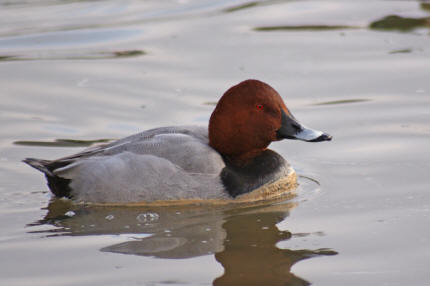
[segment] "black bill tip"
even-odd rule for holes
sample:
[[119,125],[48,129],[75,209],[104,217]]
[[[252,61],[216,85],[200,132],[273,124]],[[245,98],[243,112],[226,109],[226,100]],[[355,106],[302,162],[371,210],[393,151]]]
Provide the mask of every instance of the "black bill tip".
[[318,137],[314,139],[307,141],[310,142],[315,142],[330,141],[332,140],[332,136],[328,134],[324,133],[322,134]]

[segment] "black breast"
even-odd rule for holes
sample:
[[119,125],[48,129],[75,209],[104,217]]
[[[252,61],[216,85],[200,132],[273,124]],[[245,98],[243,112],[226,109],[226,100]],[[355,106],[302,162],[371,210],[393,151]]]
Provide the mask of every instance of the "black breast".
[[271,150],[265,150],[262,154],[252,159],[253,160],[244,165],[238,165],[228,158],[224,158],[226,166],[222,171],[221,174],[222,183],[229,194],[233,197],[250,192],[267,183],[273,182],[279,179],[285,175],[286,168],[289,164],[279,154]]

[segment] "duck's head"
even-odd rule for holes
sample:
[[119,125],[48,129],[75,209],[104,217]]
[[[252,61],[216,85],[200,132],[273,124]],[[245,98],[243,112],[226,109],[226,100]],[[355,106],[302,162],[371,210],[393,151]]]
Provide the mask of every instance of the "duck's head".
[[282,99],[275,89],[263,82],[256,80],[246,80],[228,89],[221,98],[211,116],[209,124],[209,144],[221,154],[228,157],[242,159],[251,158],[263,152],[272,141],[276,141],[284,139],[296,139],[311,142],[329,141],[333,138],[325,133],[307,128],[300,124],[289,111]]

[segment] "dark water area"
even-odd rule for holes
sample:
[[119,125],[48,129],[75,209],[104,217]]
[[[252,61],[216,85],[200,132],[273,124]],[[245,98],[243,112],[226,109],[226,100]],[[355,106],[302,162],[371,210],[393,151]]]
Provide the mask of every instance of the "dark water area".
[[[430,3],[425,1],[212,1],[57,1],[0,1],[0,285],[399,285],[428,285],[430,281],[430,151]],[[292,141],[275,142],[270,146],[290,162],[298,174],[300,185],[295,196],[284,200],[237,206],[107,207],[74,205],[68,200],[52,198],[41,175],[21,162],[25,157],[53,159],[75,153],[88,146],[159,126],[176,125],[206,125],[216,102],[227,88],[247,78],[261,79],[277,89],[297,119],[306,125],[333,134],[334,141],[315,144]]]

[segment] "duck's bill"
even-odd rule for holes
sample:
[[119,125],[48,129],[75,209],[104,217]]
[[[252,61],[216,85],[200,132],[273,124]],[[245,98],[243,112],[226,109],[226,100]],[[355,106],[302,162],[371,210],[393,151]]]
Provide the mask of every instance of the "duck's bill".
[[308,128],[302,126],[303,129],[299,132],[297,134],[293,135],[294,139],[302,140],[308,142],[313,142],[330,141],[333,137],[330,135],[317,130],[315,130]]
[[328,141],[332,140],[332,136],[326,133],[306,127],[297,122],[297,120],[291,116],[286,114],[282,109],[282,123],[281,128],[277,131],[277,135],[279,139],[293,139],[302,140],[308,142],[315,142]]

